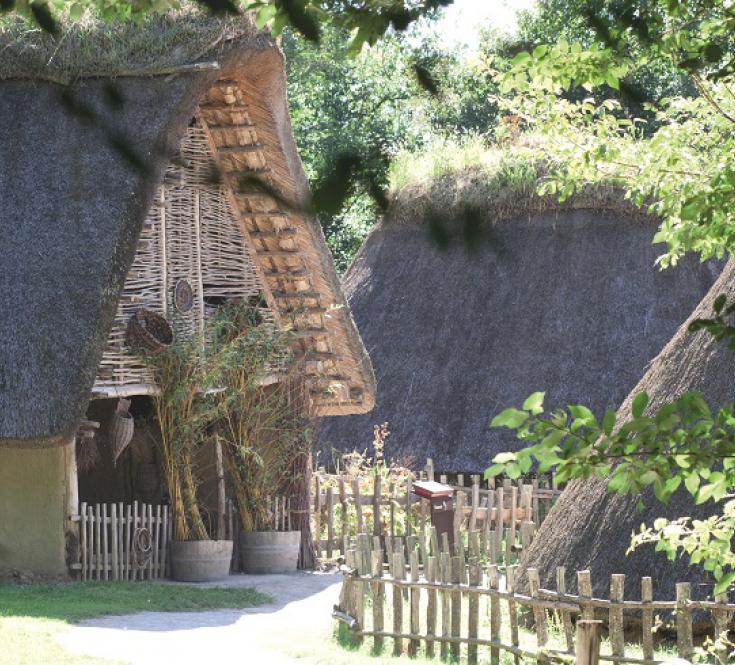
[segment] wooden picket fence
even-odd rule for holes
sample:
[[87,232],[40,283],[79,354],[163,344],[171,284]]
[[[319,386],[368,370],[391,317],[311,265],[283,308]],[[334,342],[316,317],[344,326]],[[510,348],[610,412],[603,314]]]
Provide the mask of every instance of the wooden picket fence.
[[[407,551],[401,545],[395,551],[370,548],[370,537],[362,534],[347,552],[342,591],[333,616],[349,625],[354,639],[372,638],[376,654],[392,644],[393,655],[416,655],[422,647],[427,658],[451,656],[454,662],[477,663],[481,650],[488,651],[490,665],[498,665],[503,652],[511,654],[517,664],[528,659],[538,663],[573,662],[575,651],[574,624],[577,618],[587,620],[601,617],[607,619],[608,643],[600,654],[600,661],[654,665],[658,664],[654,642],[654,612],[673,613],[676,637],[672,643],[681,658],[691,661],[694,655],[693,612],[698,610],[709,616],[715,640],[714,662],[723,665],[733,656],[725,639],[729,622],[735,612],[735,604],[728,604],[726,595],[719,596],[713,601],[691,601],[689,582],[677,584],[676,600],[654,600],[651,578],[642,578],[641,601],[624,600],[625,575],[612,575],[609,599],[593,598],[590,571],[577,572],[578,595],[566,593],[566,569],[557,568],[555,591],[540,588],[538,570],[527,570],[529,595],[520,594],[515,590],[516,566],[507,567],[503,578],[496,564],[486,564],[480,556],[476,536],[470,538],[469,558],[460,548],[452,554],[445,548],[430,551],[425,566],[420,566],[420,550]],[[525,616],[533,617],[533,634],[521,629]],[[638,623],[624,621],[632,612],[638,619]],[[370,612],[365,610],[369,599]]]
[[[412,491],[413,481],[409,478],[398,483],[373,474],[369,479],[324,473],[323,468],[313,472],[311,505],[313,534],[320,558],[332,559],[338,554],[344,556],[349,538],[361,533],[394,539],[416,537],[425,541],[430,523],[429,501],[418,497]],[[515,561],[522,546],[529,544],[537,528],[560,493],[552,478],[521,479],[514,483],[507,479],[496,485],[494,478],[483,482],[480,475],[458,474],[450,479],[442,474],[437,480],[454,488],[455,534],[479,531],[487,550],[494,546],[497,560],[508,565]],[[427,459],[427,465],[419,475],[420,479],[435,480],[432,461]]]
[[79,514],[71,518],[79,523],[80,549],[80,561],[71,567],[80,571],[80,579],[85,580],[131,580],[158,579],[166,576],[167,556],[171,530],[168,506],[146,504],[137,502],[130,504],[117,503],[88,505],[84,502],[80,504]]

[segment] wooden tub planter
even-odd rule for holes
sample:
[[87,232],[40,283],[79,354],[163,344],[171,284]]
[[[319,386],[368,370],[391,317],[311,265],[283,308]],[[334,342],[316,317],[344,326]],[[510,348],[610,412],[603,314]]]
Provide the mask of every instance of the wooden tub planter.
[[301,532],[297,530],[289,531],[263,531],[241,532],[240,537],[240,551],[241,567],[244,573],[259,574],[291,573],[297,570],[299,552],[301,541]]
[[229,576],[233,547],[233,540],[206,540],[202,541],[171,541],[171,569],[173,580],[187,582],[210,582],[224,579]]

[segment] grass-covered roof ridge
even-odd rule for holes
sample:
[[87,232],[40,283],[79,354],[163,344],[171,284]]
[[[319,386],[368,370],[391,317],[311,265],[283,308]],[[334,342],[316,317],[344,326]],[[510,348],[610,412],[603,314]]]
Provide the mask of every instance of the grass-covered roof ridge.
[[605,210],[624,210],[631,214],[646,215],[641,209],[634,206],[615,182],[581,186],[577,192],[562,202],[557,194],[542,193],[542,185],[548,180],[549,166],[554,154],[532,140],[509,146],[490,146],[480,137],[469,136],[459,141],[439,139],[419,153],[400,153],[393,162],[390,175],[391,205],[385,219],[393,223],[414,223],[439,216],[450,220],[459,216],[469,209],[477,211],[487,220],[497,220],[543,211],[586,208]]
[[33,22],[14,13],[0,18],[0,79],[42,79],[64,83],[79,78],[153,73],[205,60],[215,60],[226,51],[252,41],[262,40],[265,44],[270,38],[256,29],[252,16],[248,13],[238,16],[213,16],[185,1],[179,10],[160,14],[150,14],[138,20],[104,20],[89,14],[78,20],[60,16],[60,34],[56,38],[43,31]]

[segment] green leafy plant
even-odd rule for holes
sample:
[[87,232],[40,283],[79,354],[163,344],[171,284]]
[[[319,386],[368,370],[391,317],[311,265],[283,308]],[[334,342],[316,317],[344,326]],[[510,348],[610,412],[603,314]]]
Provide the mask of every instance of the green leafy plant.
[[206,377],[202,340],[198,335],[187,338],[179,338],[171,346],[159,353],[145,355],[146,362],[151,369],[158,391],[153,398],[156,420],[159,431],[158,444],[167,489],[172,510],[173,526],[173,536],[175,540],[207,540],[209,536],[197,498],[197,488],[199,481],[195,464],[196,451],[206,442],[206,433],[209,423],[206,413],[202,413],[200,396]]
[[[616,422],[615,411],[607,411],[601,421],[584,405],[572,405],[545,414],[543,392],[531,394],[520,409],[508,408],[493,418],[491,426],[512,429],[520,439],[531,444],[516,453],[507,452],[497,455],[485,473],[488,478],[504,472],[514,479],[537,465],[541,473],[555,467],[559,481],[592,477],[607,478],[609,492],[638,495],[644,487],[652,487],[657,499],[665,503],[682,484],[698,503],[727,498],[735,484],[735,417],[732,404],[712,413],[699,392],[692,391],[649,414],[645,413],[649,399],[645,391],[636,395],[632,404],[632,417],[624,422]],[[667,524],[658,521],[654,527],[657,534],[672,536],[660,548],[672,556],[682,547],[689,552],[697,552],[696,559],[716,575],[718,592],[730,584],[733,560],[719,555],[729,532],[735,530],[731,521],[732,509],[727,507],[723,516],[687,527],[688,520]],[[636,543],[651,542],[651,533],[644,530],[645,536],[638,536]]]
[[[202,334],[179,338],[167,351],[146,356],[160,391],[154,398],[155,411],[160,431],[160,452],[174,517],[174,537],[178,540],[209,539],[196,493],[200,481],[196,462],[198,451],[218,436],[223,446],[224,458],[243,528],[247,530],[265,528],[269,522],[268,499],[288,490],[288,484],[295,482],[294,470],[309,465],[299,458],[308,455],[311,427],[303,394],[303,382],[284,374],[288,365],[290,336],[262,318],[258,308],[243,303],[223,306],[207,321]],[[269,374],[275,379],[269,386],[262,385]]]
[[[307,388],[302,377],[286,373],[290,356],[289,345],[292,339],[288,332],[279,331],[274,325],[261,321],[257,309],[238,306],[221,309],[213,319],[210,330],[208,358],[210,391],[203,400],[215,433],[223,445],[224,459],[242,526],[245,531],[270,530],[273,526],[268,502],[275,496],[290,496],[296,500],[304,495],[303,486],[306,481],[313,423],[310,415]],[[264,386],[263,379],[271,375],[275,380]]]

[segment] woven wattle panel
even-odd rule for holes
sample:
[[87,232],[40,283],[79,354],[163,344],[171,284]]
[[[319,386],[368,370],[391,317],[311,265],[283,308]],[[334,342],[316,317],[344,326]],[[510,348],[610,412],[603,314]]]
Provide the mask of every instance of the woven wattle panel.
[[[203,319],[221,299],[246,299],[259,296],[262,288],[243,237],[223,189],[213,179],[212,159],[203,128],[197,123],[189,128],[182,142],[179,156],[168,166],[158,196],[149,213],[143,228],[134,260],[126,280],[106,349],[101,362],[93,391],[101,394],[108,388],[139,385],[141,395],[154,390],[149,372],[138,357],[129,351],[125,339],[128,320],[138,307],[145,307],[165,315],[172,324],[177,336],[187,336],[201,331]],[[192,286],[194,305],[188,312],[178,312],[173,303],[174,286],[179,279],[184,279]],[[264,310],[264,318],[272,320],[271,312]]]

